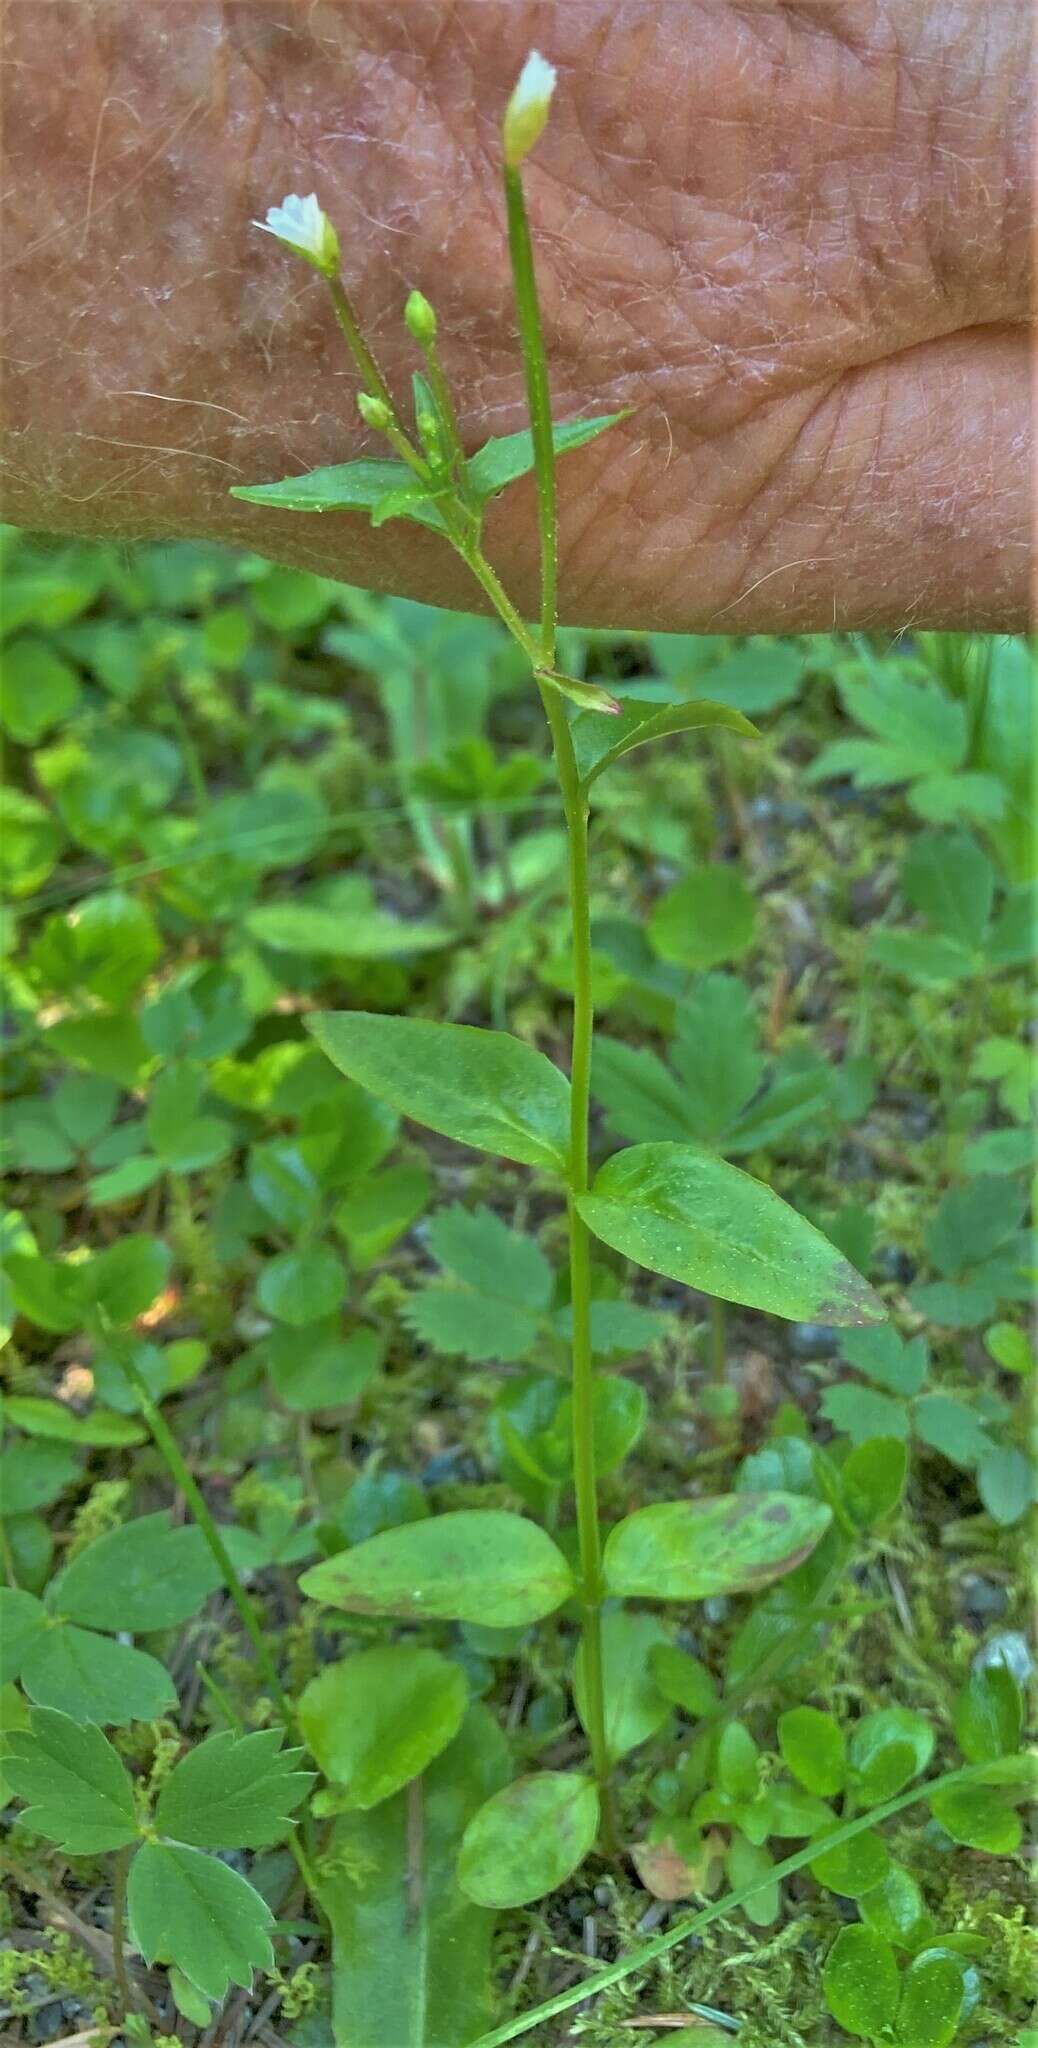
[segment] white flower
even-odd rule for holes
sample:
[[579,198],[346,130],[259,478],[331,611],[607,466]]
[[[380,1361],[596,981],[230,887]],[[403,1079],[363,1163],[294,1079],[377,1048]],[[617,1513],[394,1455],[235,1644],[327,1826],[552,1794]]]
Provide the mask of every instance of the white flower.
[[556,81],[556,69],[536,51],[530,51],[506,109],[503,126],[504,159],[509,168],[515,169],[538,140],[545,126]]
[[339,266],[339,243],[334,227],[319,205],[316,193],[304,198],[294,194],[287,195],[280,205],[269,208],[265,220],[252,223],[270,233],[328,278],[336,277]]

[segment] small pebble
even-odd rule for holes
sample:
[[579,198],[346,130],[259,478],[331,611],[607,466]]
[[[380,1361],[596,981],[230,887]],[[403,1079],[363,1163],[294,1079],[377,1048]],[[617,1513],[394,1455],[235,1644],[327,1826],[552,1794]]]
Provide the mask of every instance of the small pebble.
[[790,1334],[790,1347],[796,1357],[810,1359],[828,1358],[836,1353],[838,1346],[837,1330],[833,1327],[819,1323],[804,1322],[793,1324]]
[[968,1614],[978,1621],[987,1621],[1001,1618],[1006,1613],[1008,1606],[1008,1594],[1003,1586],[976,1573],[964,1573],[961,1583],[962,1604]]
[[910,1255],[896,1247],[889,1246],[881,1248],[876,1261],[881,1277],[902,1284],[910,1284],[916,1275],[917,1265]]
[[428,1487],[440,1484],[460,1482],[476,1484],[480,1482],[482,1475],[479,1465],[471,1453],[462,1446],[455,1446],[434,1456],[419,1474],[422,1485]]
[[1027,1685],[1035,1669],[1033,1656],[1026,1637],[1020,1631],[1004,1631],[995,1635],[975,1653],[972,1663],[973,1670],[979,1670],[1004,1663],[1021,1686]]

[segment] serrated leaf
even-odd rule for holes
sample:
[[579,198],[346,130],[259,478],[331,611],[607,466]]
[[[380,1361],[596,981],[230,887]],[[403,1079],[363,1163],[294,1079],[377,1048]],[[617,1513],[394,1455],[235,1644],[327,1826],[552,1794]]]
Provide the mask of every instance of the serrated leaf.
[[138,1832],[131,1779],[118,1755],[97,1726],[79,1724],[64,1711],[38,1706],[30,1712],[28,1728],[9,1733],[3,1771],[13,1792],[26,1802],[25,1824],[73,1855],[92,1855],[116,1849],[134,1840]]
[[850,1331],[840,1336],[840,1348],[845,1358],[877,1384],[905,1397],[914,1396],[922,1390],[928,1367],[928,1352],[925,1338],[919,1337],[906,1342],[890,1324],[878,1328]]
[[69,1711],[77,1721],[94,1721],[101,1725],[123,1725],[135,1719],[154,1721],[176,1705],[176,1691],[164,1667],[152,1656],[88,1630],[67,1624],[51,1627],[31,1645],[21,1662],[21,1684],[34,1703]]
[[274,1918],[265,1901],[238,1872],[196,1848],[148,1842],[140,1848],[131,1866],[127,1894],[130,1931],[136,1947],[149,1965],[158,1959],[174,1963],[195,1987],[215,2002],[223,1999],[231,1982],[248,1989],[254,1969],[273,1971],[274,1957],[270,1936]]
[[46,1611],[41,1602],[29,1591],[0,1585],[0,1685],[18,1679],[26,1655],[30,1649],[46,1632],[48,1624]]
[[302,1749],[282,1749],[282,1730],[264,1729],[244,1736],[224,1730],[190,1750],[178,1763],[162,1788],[154,1815],[155,1826],[166,1835],[195,1846],[216,1848],[263,1847],[280,1840],[290,1826],[290,1817],[313,1781],[312,1774],[298,1767]]
[[565,1171],[569,1148],[569,1084],[561,1072],[543,1054],[509,1034],[451,1024],[357,1012],[310,1014],[306,1025],[334,1065],[351,1078],[416,1121],[475,1148],[558,1172]]
[[901,873],[902,888],[908,900],[944,938],[971,951],[979,947],[991,914],[996,876],[992,865],[974,839],[962,832],[933,832],[920,833],[913,843]]
[[410,1296],[401,1313],[411,1330],[433,1348],[447,1356],[463,1356],[476,1363],[495,1359],[506,1362],[526,1357],[536,1342],[540,1331],[540,1318],[512,1304],[496,1301],[492,1297],[463,1289],[435,1283]]
[[698,1147],[666,1143],[638,1145],[611,1158],[597,1175],[589,1194],[577,1198],[577,1209],[594,1234],[616,1250],[652,1270],[722,1298],[797,1320],[852,1324],[878,1321],[885,1311],[872,1289],[826,1238],[764,1184]]
[[437,1260],[471,1288],[517,1305],[537,1309],[546,1307],[551,1296],[552,1269],[536,1241],[508,1226],[490,1209],[482,1205],[471,1211],[457,1204],[438,1211],[429,1224],[428,1243]]
[[84,1550],[52,1582],[47,1594],[47,1608],[86,1627],[142,1633],[176,1626],[190,1618],[223,1581],[200,1528],[190,1524],[173,1528],[168,1510],[136,1519],[102,1536]]
[[11,1424],[38,1438],[84,1444],[95,1447],[107,1447],[137,1445],[147,1440],[146,1429],[124,1416],[101,1408],[92,1409],[86,1416],[80,1416],[59,1401],[30,1396],[7,1396],[4,1406],[5,1419]]
[[10,1518],[50,1505],[79,1472],[79,1464],[73,1452],[52,1442],[13,1443],[0,1452],[0,1512]]

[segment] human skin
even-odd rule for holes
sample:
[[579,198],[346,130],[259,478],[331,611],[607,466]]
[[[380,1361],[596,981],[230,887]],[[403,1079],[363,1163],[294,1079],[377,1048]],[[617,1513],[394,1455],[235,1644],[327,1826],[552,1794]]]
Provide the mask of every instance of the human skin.
[[[4,17],[3,517],[24,526],[69,533],[213,537],[371,587],[475,609],[480,595],[439,537],[398,521],[373,534],[360,514],[279,514],[229,498],[228,489],[387,449],[355,413],[357,382],[321,279],[249,223],[289,192],[315,192],[340,231],[344,278],[400,401],[417,355],[400,319],[406,291],[418,285],[434,303],[467,448],[525,423],[500,186],[499,119],[526,52],[536,45],[559,67],[550,125],[525,167],[557,418],[633,406],[630,420],[559,464],[562,616],[589,625],[681,631],[779,631],[903,625],[1019,631],[1030,613],[1030,497],[1028,129],[1031,9],[1020,0],[287,0],[8,0]],[[486,549],[522,606],[536,610],[537,541],[530,481],[508,490],[487,516]]]

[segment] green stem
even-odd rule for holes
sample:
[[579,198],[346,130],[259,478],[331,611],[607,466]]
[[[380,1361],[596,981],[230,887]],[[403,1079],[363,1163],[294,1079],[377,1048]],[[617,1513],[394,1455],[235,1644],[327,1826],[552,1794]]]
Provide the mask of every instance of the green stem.
[[509,246],[525,371],[535,466],[541,546],[541,605],[542,665],[554,668],[557,606],[557,554],[554,446],[548,376],[530,234],[519,170],[504,166],[504,178]]
[[588,859],[588,808],[579,777],[566,710],[556,692],[541,688],[553,742],[567,825],[574,995],[571,1061],[571,1108],[568,1212],[572,1326],[573,1469],[584,1619],[582,1643],[588,1735],[600,1798],[602,1844],[607,1853],[615,1852],[616,1838],[606,1726],[601,1617],[603,1593],[594,1437],[594,1381],[591,1332],[590,1237],[577,1208],[577,1198],[587,1190],[589,1177],[589,1116],[593,1015],[592,961]]
[[127,2021],[136,2010],[125,1960],[125,1932],[128,1871],[133,1844],[127,1844],[116,1853],[113,1861],[111,1923],[112,1969],[123,2022]]
[[726,1384],[726,1353],[727,1319],[726,1302],[714,1296],[711,1300],[710,1321],[710,1368],[712,1381],[715,1386],[722,1387]]
[[394,400],[379,365],[363,337],[352,303],[340,279],[336,277],[327,280],[337,319],[351,353],[360,371],[364,389],[382,400],[389,409],[394,425],[402,431]]
[[256,1610],[245,1590],[199,1488],[188,1468],[179,1447],[132,1358],[127,1355],[119,1360],[134,1391],[156,1446],[172,1478],[184,1496],[220,1570],[228,1593],[256,1652],[257,1661],[285,1726],[292,1726],[292,1708],[279,1680]]
[[638,1951],[595,1973],[539,2006],[481,2037],[471,2048],[501,2048],[578,2005],[586,2004],[610,1987],[639,1972],[710,1925],[736,1910],[766,1886],[795,1874],[824,1853],[851,1840],[863,1832],[932,1796],[937,1790],[960,1784],[982,1783],[985,1766],[968,1766],[916,1787],[823,1836],[817,1836],[806,1847],[758,1877],[705,1908],[683,1918],[663,1934],[644,1944]]

